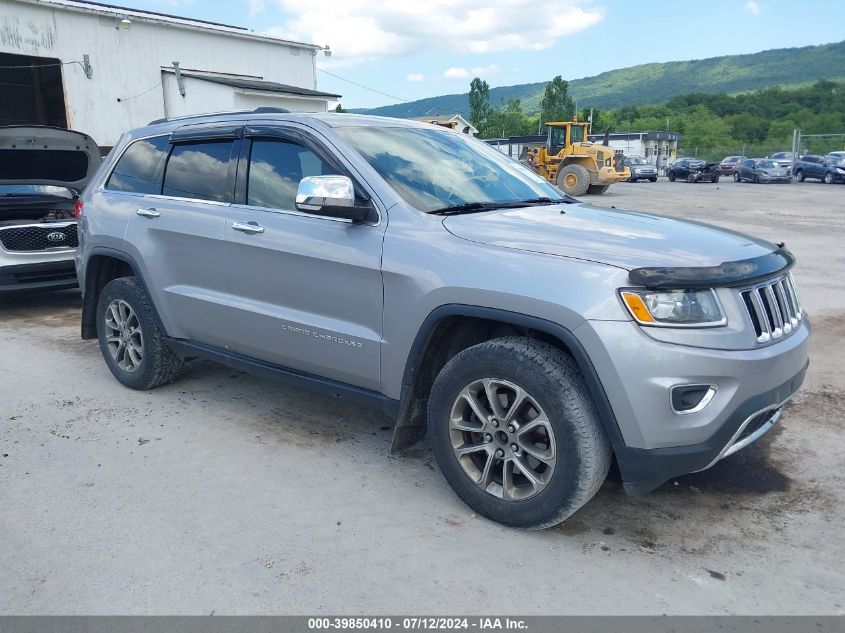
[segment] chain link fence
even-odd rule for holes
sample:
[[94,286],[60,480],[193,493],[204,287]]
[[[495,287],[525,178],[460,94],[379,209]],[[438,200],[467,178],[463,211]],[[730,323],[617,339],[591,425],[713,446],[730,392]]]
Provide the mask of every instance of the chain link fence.
[[[777,152],[788,152],[792,150],[792,138],[781,143],[773,144],[740,144],[712,147],[698,146],[686,144],[679,145],[677,152],[677,157],[693,157],[708,161],[719,161],[729,156],[744,156],[750,158],[761,158],[769,156]],[[845,134],[798,134],[798,154],[825,154],[829,152],[845,150]]]

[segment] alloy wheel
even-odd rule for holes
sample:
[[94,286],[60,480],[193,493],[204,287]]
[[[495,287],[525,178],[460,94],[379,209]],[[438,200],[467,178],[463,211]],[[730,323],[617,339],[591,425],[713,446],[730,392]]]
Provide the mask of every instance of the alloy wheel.
[[144,350],[143,341],[143,334],[138,316],[129,304],[124,299],[116,299],[108,305],[105,314],[105,324],[106,343],[112,358],[121,369],[129,373],[136,371],[142,362]]
[[472,382],[460,391],[452,406],[449,423],[450,438],[454,454],[465,475],[484,491],[503,500],[512,501],[527,499],[541,492],[551,480],[556,464],[556,452],[554,432],[547,416],[535,399],[521,387],[511,382],[495,378],[485,378]]

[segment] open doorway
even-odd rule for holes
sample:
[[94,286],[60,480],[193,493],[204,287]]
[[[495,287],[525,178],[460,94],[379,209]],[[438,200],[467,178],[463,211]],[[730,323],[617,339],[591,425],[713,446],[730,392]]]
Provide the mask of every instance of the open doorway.
[[0,125],[46,125],[67,128],[67,121],[64,97],[61,62],[57,59],[0,53],[0,93],[3,97],[0,101]]

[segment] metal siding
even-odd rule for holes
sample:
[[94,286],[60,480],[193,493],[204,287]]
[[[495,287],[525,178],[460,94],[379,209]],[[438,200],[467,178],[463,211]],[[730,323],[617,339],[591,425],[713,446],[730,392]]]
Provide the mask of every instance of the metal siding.
[[[232,34],[154,23],[132,18],[132,28],[125,30],[116,28],[117,18],[12,0],[0,0],[0,52],[57,58],[64,62],[80,60],[88,53],[93,70],[93,79],[87,79],[80,64],[64,65],[63,72],[67,114],[74,128],[90,134],[100,146],[114,145],[125,130],[140,126],[151,120],[165,116],[164,89],[156,86],[162,81],[161,67],[178,60],[182,68],[261,77],[265,80],[314,89],[314,56],[310,50],[297,48],[297,54],[291,54],[291,45],[239,38]],[[200,94],[187,95],[183,103],[177,93],[172,109],[190,112],[227,109],[222,93],[214,93],[220,102],[203,102]],[[315,111],[325,111],[325,105],[315,101]],[[221,86],[227,90],[232,104],[236,101],[231,89]]]

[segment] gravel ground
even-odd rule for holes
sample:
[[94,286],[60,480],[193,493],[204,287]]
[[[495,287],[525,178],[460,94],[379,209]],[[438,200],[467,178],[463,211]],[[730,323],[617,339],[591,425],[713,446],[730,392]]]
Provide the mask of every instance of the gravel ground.
[[111,378],[94,342],[79,339],[79,298],[71,291],[0,301],[0,614],[266,614],[359,613],[844,614],[843,521],[845,302],[845,187],[805,183],[792,185],[658,183],[617,184],[592,202],[692,218],[786,242],[799,259],[796,278],[814,325],[811,369],[802,392],[787,409],[779,426],[756,444],[703,473],[682,477],[643,498],[627,498],[612,476],[594,500],[560,527],[537,533],[515,531],[473,516],[449,489],[424,444],[396,457],[389,454],[390,419],[330,398],[314,396],[203,361],[191,362],[179,382],[150,392],[128,391]]

